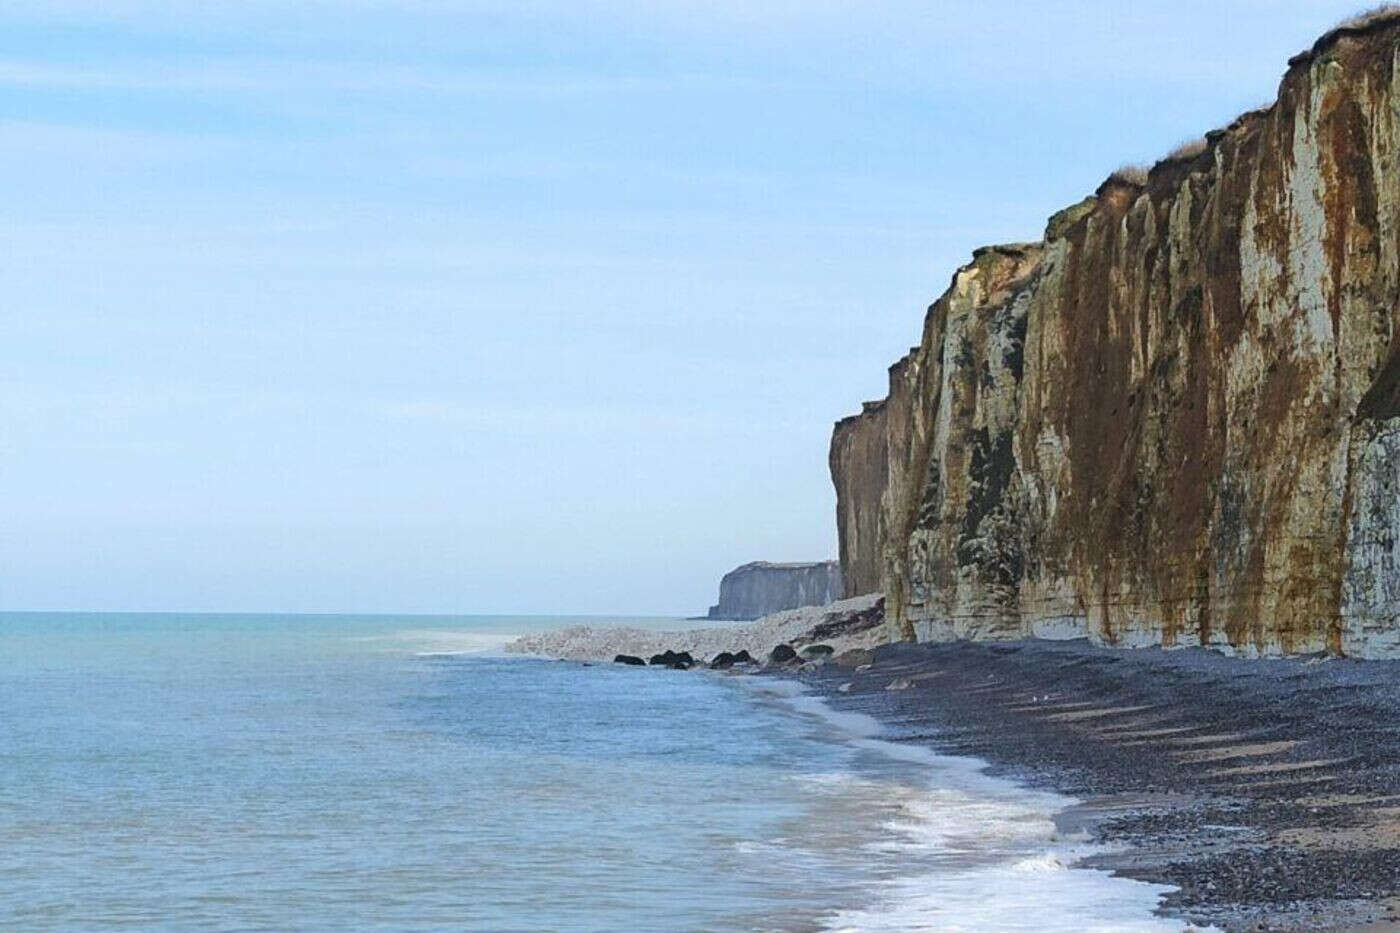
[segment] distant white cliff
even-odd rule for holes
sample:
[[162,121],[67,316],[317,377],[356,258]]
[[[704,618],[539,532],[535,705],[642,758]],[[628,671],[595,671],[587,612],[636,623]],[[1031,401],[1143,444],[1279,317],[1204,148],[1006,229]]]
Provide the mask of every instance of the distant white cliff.
[[843,597],[843,587],[839,562],[826,561],[809,563],[785,563],[755,562],[746,564],[727,573],[721,580],[719,602],[708,610],[708,619],[753,620],[773,613],[812,606],[823,606]]

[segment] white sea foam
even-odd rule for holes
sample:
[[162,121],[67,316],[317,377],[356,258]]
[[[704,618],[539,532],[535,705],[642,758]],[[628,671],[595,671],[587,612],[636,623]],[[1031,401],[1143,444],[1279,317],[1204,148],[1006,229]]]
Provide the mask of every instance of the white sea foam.
[[779,681],[791,690],[784,698],[789,706],[801,712],[820,717],[842,732],[855,737],[874,737],[885,731],[877,719],[866,714],[852,711],[839,711],[832,708],[820,697],[809,693],[805,685],[797,681]]
[[878,883],[869,904],[837,912],[826,918],[826,928],[837,931],[1051,931],[1159,931],[1193,929],[1188,924],[1153,914],[1161,897],[1174,889],[1075,866],[1088,856],[1106,850],[1081,834],[1068,837],[1058,831],[1054,816],[1079,801],[1063,795],[1030,789],[985,773],[986,764],[976,759],[941,755],[928,748],[879,738],[884,728],[869,715],[834,710],[819,696],[763,690],[800,713],[819,718],[853,748],[926,767],[928,787],[894,795],[896,814],[884,823],[885,833],[864,845],[866,851],[923,866],[906,875]]
[[1159,897],[1171,890],[1161,886],[1112,877],[1108,873],[1070,868],[1059,856],[1049,853],[989,866],[979,866],[959,872],[939,872],[899,879],[883,887],[879,904],[865,909],[842,911],[829,918],[827,929],[838,931],[921,931],[935,929],[949,933],[990,930],[1050,933],[1130,933],[1137,931],[1178,931],[1191,928],[1183,922],[1155,916],[1151,912]]
[[508,644],[520,637],[518,632],[460,631],[429,629],[403,630],[371,638],[357,638],[353,641],[370,641],[382,644],[387,651],[404,652],[423,657],[477,655],[503,652]]

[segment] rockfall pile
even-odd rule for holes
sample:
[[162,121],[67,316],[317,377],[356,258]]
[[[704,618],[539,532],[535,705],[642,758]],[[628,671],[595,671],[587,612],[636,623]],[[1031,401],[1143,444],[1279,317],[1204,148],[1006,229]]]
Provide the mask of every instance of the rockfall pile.
[[1086,635],[1107,645],[1208,644],[1251,655],[1325,651],[1364,656],[1400,656],[1400,580],[1395,555],[1400,529],[1400,154],[1400,18],[1391,13],[1330,33],[1291,62],[1272,107],[1249,113],[1143,172],[1116,172],[1090,198],[1051,217],[1042,242],[980,249],[926,314],[921,343],[890,369],[889,396],[836,425],[830,454],[846,596],[884,591],[892,637],[924,639]]

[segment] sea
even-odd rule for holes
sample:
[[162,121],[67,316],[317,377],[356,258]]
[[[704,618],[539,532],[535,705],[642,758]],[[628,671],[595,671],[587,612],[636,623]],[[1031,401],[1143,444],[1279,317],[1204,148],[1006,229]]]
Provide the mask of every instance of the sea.
[[504,653],[501,646],[516,635],[580,623],[675,627],[675,620],[140,613],[0,613],[0,928],[27,930],[71,929],[620,931],[990,930],[1081,931],[1179,930],[1184,926],[1152,913],[1167,889],[1073,866],[1093,845],[1057,831],[1053,817],[1075,801],[986,775],[980,763],[886,740],[874,720],[833,711],[795,683],[774,678],[561,662]]

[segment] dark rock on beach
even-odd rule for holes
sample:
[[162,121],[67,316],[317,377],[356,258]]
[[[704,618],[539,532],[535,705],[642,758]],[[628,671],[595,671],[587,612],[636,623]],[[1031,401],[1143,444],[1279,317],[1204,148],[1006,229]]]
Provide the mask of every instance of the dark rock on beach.
[[719,670],[726,670],[738,665],[752,665],[757,663],[747,650],[742,650],[736,653],[722,652],[714,657],[710,663],[710,669]]
[[798,659],[797,651],[790,645],[786,644],[780,644],[772,649],[768,656],[768,664],[773,666],[790,664]]
[[800,655],[803,659],[810,660],[831,657],[834,653],[832,646],[824,644],[809,645],[801,649]]
[[807,634],[810,639],[819,642],[829,639],[847,637],[872,630],[884,624],[886,600],[882,595],[863,598],[858,602],[849,602],[833,606],[831,611]]
[[613,659],[614,663],[635,666],[645,666],[647,662],[638,657],[624,654],[618,654]]
[[661,666],[673,669],[684,670],[695,666],[695,659],[687,652],[675,652],[670,649],[660,654],[653,655],[649,660],[649,664],[656,666]]

